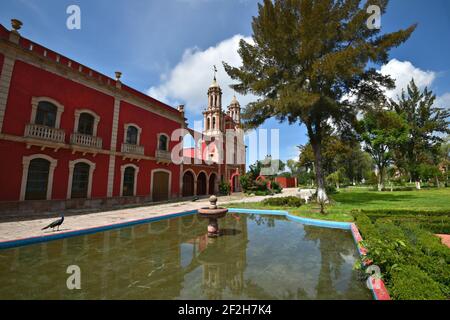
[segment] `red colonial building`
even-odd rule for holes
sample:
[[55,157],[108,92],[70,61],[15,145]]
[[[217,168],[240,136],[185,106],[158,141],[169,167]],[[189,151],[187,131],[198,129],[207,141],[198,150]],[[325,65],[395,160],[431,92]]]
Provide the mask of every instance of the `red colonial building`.
[[[240,106],[234,97],[226,112],[222,110],[222,91],[215,79],[208,91],[208,105],[204,114],[204,131],[200,133],[187,128],[183,105],[176,109],[127,86],[120,81],[121,73],[117,72],[113,79],[27,39],[19,34],[21,23],[14,19],[12,32],[0,24],[0,214],[22,214],[80,208],[94,208],[133,203],[158,202],[184,197],[217,193],[219,181],[229,181],[233,191],[239,190],[239,175],[245,171],[245,150],[240,122]],[[172,153],[183,141],[172,136],[176,130],[183,130],[195,139],[195,149],[180,149],[181,163],[173,160]]]

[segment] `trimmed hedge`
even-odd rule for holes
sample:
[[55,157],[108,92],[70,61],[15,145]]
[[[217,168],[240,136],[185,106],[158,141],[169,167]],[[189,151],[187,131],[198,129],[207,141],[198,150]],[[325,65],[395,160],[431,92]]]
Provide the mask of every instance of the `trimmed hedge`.
[[299,207],[304,203],[303,200],[297,197],[293,196],[288,196],[290,197],[279,197],[266,199],[261,202],[265,206],[294,207]]
[[402,265],[392,274],[392,289],[390,290],[391,298],[397,300],[445,300],[446,298],[439,288],[439,284],[432,279],[424,272],[416,266]]
[[355,210],[351,212],[354,216],[362,213],[367,215],[373,223],[379,219],[388,219],[397,223],[406,222],[419,224],[423,228],[435,234],[450,234],[450,211],[419,211],[399,209],[397,210],[361,210]]
[[[355,219],[364,239],[364,244],[368,250],[367,258],[372,260],[374,264],[380,267],[388,288],[394,299],[437,299],[450,297],[450,249],[442,245],[437,237],[416,223],[405,222],[397,220],[393,221],[386,218],[378,219],[374,222],[365,214],[356,214]],[[408,269],[404,266],[414,266],[420,271]]]

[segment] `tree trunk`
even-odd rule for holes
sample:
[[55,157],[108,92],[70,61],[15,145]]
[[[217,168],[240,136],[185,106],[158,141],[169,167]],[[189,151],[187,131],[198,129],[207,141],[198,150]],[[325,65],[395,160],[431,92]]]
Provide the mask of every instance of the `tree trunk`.
[[378,191],[383,191],[384,187],[384,177],[383,170],[384,172],[384,167],[378,166],[379,171],[378,176]]
[[310,138],[311,142],[311,145],[313,149],[315,160],[316,181],[317,187],[317,202],[320,203],[328,203],[329,201],[328,197],[326,193],[322,166],[321,144],[313,139]]
[[416,180],[416,184],[415,182],[416,186],[417,191],[418,190],[421,190],[421,184],[420,180]]

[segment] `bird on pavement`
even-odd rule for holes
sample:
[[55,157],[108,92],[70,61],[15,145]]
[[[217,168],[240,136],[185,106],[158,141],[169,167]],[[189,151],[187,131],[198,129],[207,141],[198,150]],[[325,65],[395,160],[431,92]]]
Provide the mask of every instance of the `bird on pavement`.
[[61,218],[55,221],[54,221],[47,226],[42,229],[43,230],[50,228],[52,228],[54,232],[54,227],[55,229],[57,226],[57,231],[59,231],[59,227],[63,224],[64,220],[64,215],[62,215]]

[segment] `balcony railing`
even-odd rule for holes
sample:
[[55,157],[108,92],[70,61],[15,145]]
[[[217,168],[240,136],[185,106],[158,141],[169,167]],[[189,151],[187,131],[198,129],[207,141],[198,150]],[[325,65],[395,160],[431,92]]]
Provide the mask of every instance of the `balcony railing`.
[[35,138],[38,139],[55,142],[61,143],[65,143],[65,132],[63,129],[59,129],[41,125],[35,124],[28,124],[25,129],[25,137]]
[[157,161],[170,162],[171,162],[171,153],[170,151],[162,150],[156,150],[156,157]]
[[102,138],[94,136],[83,134],[77,133],[75,133],[71,135],[71,144],[86,147],[100,149],[102,148]]
[[144,146],[138,145],[127,144],[123,143],[121,148],[121,152],[124,153],[138,155],[144,155]]

